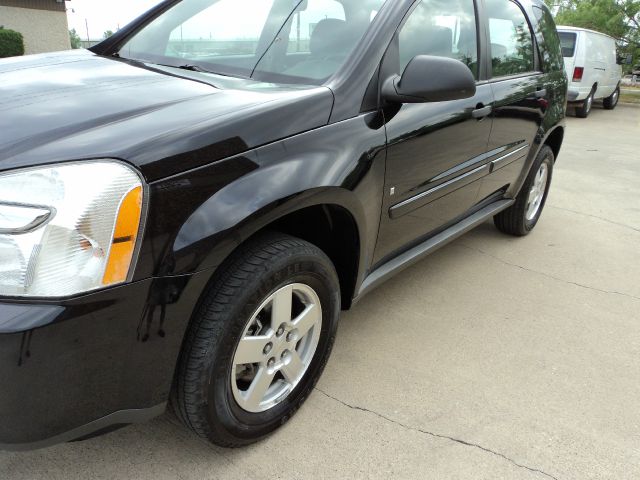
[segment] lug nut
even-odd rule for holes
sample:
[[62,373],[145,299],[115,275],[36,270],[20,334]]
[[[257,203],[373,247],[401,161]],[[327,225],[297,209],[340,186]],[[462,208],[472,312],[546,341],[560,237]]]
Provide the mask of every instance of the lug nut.
[[282,352],[281,357],[282,360],[286,359],[289,354],[289,352],[290,351],[286,350]]
[[296,336],[294,332],[289,332],[286,338],[287,342],[292,342],[294,341]]
[[280,337],[281,336],[285,333],[285,327],[286,326],[282,325],[277,329],[276,335]]
[[270,358],[267,364],[269,368],[274,366],[276,362],[275,358]]
[[271,343],[269,343],[264,347],[263,352],[266,355],[270,353],[273,347],[273,344]]

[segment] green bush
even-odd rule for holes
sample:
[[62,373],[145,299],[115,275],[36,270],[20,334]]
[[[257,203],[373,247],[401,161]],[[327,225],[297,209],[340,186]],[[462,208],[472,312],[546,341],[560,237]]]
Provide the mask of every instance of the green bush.
[[21,33],[8,29],[0,28],[0,58],[24,55],[25,51],[23,37]]

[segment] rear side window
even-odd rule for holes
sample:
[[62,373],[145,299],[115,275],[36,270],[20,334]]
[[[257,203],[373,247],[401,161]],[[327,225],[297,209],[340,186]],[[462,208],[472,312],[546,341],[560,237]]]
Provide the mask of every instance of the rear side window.
[[489,18],[490,48],[492,61],[493,77],[507,76],[534,71],[535,67],[534,56],[533,37],[525,15],[519,6],[510,0],[487,0],[486,4]]
[[536,36],[540,50],[543,69],[545,72],[560,71],[564,70],[564,63],[561,48],[561,41],[553,18],[548,8],[544,5],[533,6],[533,12],[537,19],[536,32]]
[[574,57],[575,51],[577,37],[576,33],[570,32],[559,32],[561,44],[562,53],[563,57],[567,58]]
[[418,55],[427,55],[447,57],[459,60],[466,64],[477,78],[478,74],[478,56],[475,9],[473,0],[422,0],[413,11],[402,28],[399,35],[400,72],[404,71],[411,59]]

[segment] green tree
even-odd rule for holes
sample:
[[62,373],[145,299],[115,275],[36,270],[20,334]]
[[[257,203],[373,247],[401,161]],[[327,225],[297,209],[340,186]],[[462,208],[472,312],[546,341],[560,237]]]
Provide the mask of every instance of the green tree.
[[555,14],[557,24],[592,29],[614,37],[618,44],[618,50],[622,53],[632,53],[637,63],[640,59],[640,2],[636,0],[545,0],[547,4]]
[[74,29],[69,30],[70,41],[72,49],[78,49],[82,47],[81,39],[77,32],[74,27]]
[[103,38],[106,39],[112,36],[115,33],[111,30],[104,31]]
[[8,29],[4,29],[4,27],[0,25],[0,58],[3,58],[24,55],[25,51],[24,42],[22,34],[18,32]]

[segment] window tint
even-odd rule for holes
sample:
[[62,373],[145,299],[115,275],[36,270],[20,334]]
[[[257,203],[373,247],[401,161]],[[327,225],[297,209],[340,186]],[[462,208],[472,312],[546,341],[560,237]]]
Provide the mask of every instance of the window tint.
[[467,65],[477,78],[478,74],[478,59],[476,25],[474,4],[473,0],[422,0],[411,14],[402,28],[399,35],[400,71],[403,71],[412,58],[418,55],[432,55],[453,58],[461,61]]
[[568,58],[573,57],[575,52],[576,40],[577,36],[576,33],[568,32],[559,32],[563,57]]
[[518,74],[533,71],[534,67],[534,52],[532,36],[527,20],[520,7],[510,0],[487,0],[486,4],[488,13],[493,73],[494,77]]
[[533,6],[533,11],[538,21],[536,35],[537,35],[543,70],[547,72],[560,70],[564,70],[564,63],[561,48],[561,41],[557,31],[555,23],[551,13],[545,4]]

